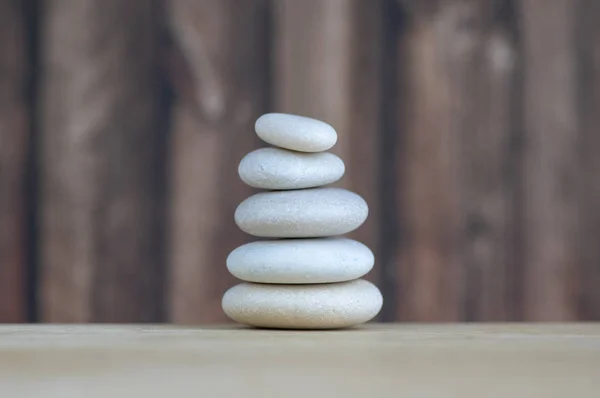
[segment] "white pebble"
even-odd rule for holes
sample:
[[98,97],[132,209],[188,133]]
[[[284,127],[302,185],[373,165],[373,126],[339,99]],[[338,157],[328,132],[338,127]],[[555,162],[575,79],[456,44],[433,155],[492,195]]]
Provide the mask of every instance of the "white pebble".
[[329,152],[313,153],[305,153],[276,148],[261,148],[246,155],[239,164],[238,171],[240,178],[248,185],[255,188],[270,189],[277,190],[310,188],[330,184],[340,179],[345,171],[344,162],[337,156]]
[[333,147],[337,141],[337,134],[334,128],[325,122],[315,119],[307,117],[289,114],[277,113],[270,113],[260,116],[255,123],[255,130],[258,136],[264,141],[272,145],[282,148],[304,152],[318,152],[325,151]]
[[374,256],[371,250],[365,245],[355,240],[343,238],[328,238],[324,239],[289,239],[251,242],[243,245],[231,252],[227,259],[227,267],[230,273],[237,278],[245,281],[261,283],[294,284],[329,283],[347,281],[362,277],[370,271],[374,264]]
[[258,193],[244,200],[237,208],[234,216],[237,226],[243,231],[251,235],[262,237],[289,238],[324,237],[349,233],[363,224],[368,215],[368,207],[364,199],[355,193],[344,189],[329,187],[287,191],[275,191]]
[[292,329],[330,329],[345,328],[365,323],[374,318],[382,308],[383,298],[378,288],[366,280],[359,279],[354,281],[329,284],[303,285],[271,285],[265,284],[243,283],[233,287],[226,292],[222,300],[222,307],[226,315],[234,321],[251,326],[267,328]]

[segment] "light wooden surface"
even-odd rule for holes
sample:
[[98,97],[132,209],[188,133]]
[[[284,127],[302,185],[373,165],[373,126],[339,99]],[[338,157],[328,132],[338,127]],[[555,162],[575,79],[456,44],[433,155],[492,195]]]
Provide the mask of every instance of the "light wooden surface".
[[16,325],[0,327],[0,389],[2,397],[185,397],[307,397],[324,396],[347,397],[575,397],[600,397],[600,324],[577,324],[559,325],[541,324],[380,325],[374,324],[347,331],[313,332],[256,330],[237,327],[116,326]]

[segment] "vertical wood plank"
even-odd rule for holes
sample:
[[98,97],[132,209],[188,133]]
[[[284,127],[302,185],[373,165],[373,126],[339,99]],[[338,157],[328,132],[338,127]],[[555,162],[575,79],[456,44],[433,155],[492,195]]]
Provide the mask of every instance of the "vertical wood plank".
[[455,75],[456,92],[454,113],[458,119],[460,147],[459,158],[460,162],[462,230],[463,236],[462,263],[465,268],[463,305],[464,319],[479,321],[506,321],[517,320],[520,315],[520,282],[521,274],[518,267],[517,246],[519,223],[516,198],[518,182],[517,174],[518,156],[517,140],[519,132],[519,92],[517,88],[520,62],[514,29],[515,14],[510,2],[480,2],[470,10],[462,24],[471,26],[471,30],[462,33],[458,39],[472,40],[472,47],[463,55],[465,62],[458,70],[450,70]]
[[0,0],[0,65],[0,322],[22,322],[26,320],[26,263],[24,235],[25,217],[25,168],[28,143],[28,113],[25,95],[25,83],[27,66],[24,13],[19,3],[11,0]]
[[406,26],[399,32],[398,49],[399,89],[397,105],[400,109],[397,134],[402,134],[394,154],[398,159],[396,189],[400,211],[398,218],[401,232],[392,261],[397,267],[396,319],[416,321],[504,320],[516,318],[517,309],[514,300],[515,259],[511,257],[515,242],[513,238],[515,206],[514,149],[515,54],[514,40],[509,34],[505,12],[496,2],[458,1],[423,2],[405,1],[400,3]]
[[[459,43],[456,39],[456,17],[452,14],[444,16],[443,12],[448,10],[429,3],[415,2],[403,3],[407,26],[399,39],[398,66],[403,73],[399,80],[398,107],[404,107],[398,129],[405,134],[395,154],[400,160],[397,172],[401,182],[396,188],[401,207],[399,221],[402,228],[402,239],[397,246],[398,286],[397,320],[452,321],[462,318],[461,304],[462,300],[461,290],[462,270],[459,250],[461,230],[459,209],[458,142],[459,132],[453,119],[452,104],[455,99],[451,80],[446,71],[449,55],[457,56],[456,51],[466,52],[459,45],[472,45],[470,36]],[[443,45],[453,42],[453,46],[446,49]]]
[[41,123],[41,253],[40,264],[41,290],[40,317],[43,322],[130,322],[162,320],[163,303],[160,245],[158,236],[160,208],[155,190],[157,185],[158,131],[156,55],[156,10],[152,1],[84,0],[75,2],[63,0],[48,0],[43,3],[44,16],[42,32]]
[[524,315],[527,320],[546,321],[566,321],[574,319],[576,312],[576,297],[574,282],[577,257],[578,199],[577,191],[579,175],[577,154],[578,140],[575,22],[576,2],[569,0],[559,0],[551,2],[540,0],[521,0],[524,58],[524,119],[525,131],[524,154],[524,214],[525,218],[524,255],[525,278]]
[[338,133],[338,143],[331,151],[341,157],[347,166],[345,176],[335,185],[342,186],[359,194],[368,202],[370,214],[364,225],[348,235],[364,243],[372,249],[376,257],[375,268],[365,278],[378,282],[382,271],[379,261],[380,205],[380,187],[379,183],[382,85],[381,77],[383,1],[341,0],[322,1],[318,0],[299,1],[283,0],[274,3],[275,7],[275,110],[317,118],[330,123]]
[[173,38],[171,57],[171,74],[176,96],[174,115],[172,160],[171,262],[169,305],[172,321],[178,323],[206,323],[223,322],[227,320],[221,309],[221,299],[226,289],[238,282],[226,270],[226,257],[234,248],[251,239],[234,224],[233,214],[238,204],[255,191],[242,183],[237,174],[237,165],[245,154],[259,147],[258,139],[253,131],[254,121],[266,110],[268,95],[268,58],[267,54],[268,2],[263,0],[238,2],[231,0],[171,0],[169,4],[171,33]]
[[579,319],[588,321],[593,320],[600,320],[600,254],[600,187],[600,157],[597,152],[600,147],[600,112],[600,26],[597,21],[600,16],[600,3],[581,0],[577,2],[577,47],[579,55],[578,80],[578,87],[579,91],[578,104],[581,138],[578,150],[581,155],[580,172],[580,227],[578,232],[579,278],[577,288],[580,293],[579,304]]

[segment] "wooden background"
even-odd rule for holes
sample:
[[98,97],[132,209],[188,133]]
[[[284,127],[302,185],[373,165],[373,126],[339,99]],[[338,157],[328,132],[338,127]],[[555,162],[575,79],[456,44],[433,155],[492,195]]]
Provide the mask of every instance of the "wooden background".
[[369,221],[352,235],[373,248],[378,262],[369,277],[381,287],[386,301],[379,321],[553,321],[600,320],[600,1],[591,0],[0,0],[0,322],[149,322],[210,323],[226,321],[220,309],[221,294],[236,281],[226,272],[225,259],[230,250],[250,239],[234,226],[233,211],[251,191],[237,177],[237,164],[244,154],[262,145],[253,132],[253,121],[262,113],[279,110],[324,119],[336,128],[340,137],[334,151],[346,161],[347,174],[339,184],[362,195],[370,205]]

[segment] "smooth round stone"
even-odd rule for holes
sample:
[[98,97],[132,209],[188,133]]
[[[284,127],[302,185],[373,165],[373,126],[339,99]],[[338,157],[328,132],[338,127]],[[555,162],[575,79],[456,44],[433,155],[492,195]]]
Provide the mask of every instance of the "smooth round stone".
[[264,141],[272,145],[282,148],[304,152],[318,152],[325,151],[333,147],[337,141],[337,134],[334,128],[325,122],[315,119],[307,117],[289,114],[277,113],[269,113],[259,117],[255,123],[255,130],[258,136]]
[[255,188],[270,189],[298,189],[315,187],[329,184],[338,180],[344,175],[345,169],[344,162],[337,156],[329,152],[311,153],[305,153],[276,148],[261,148],[246,155],[241,161],[238,168],[239,176],[246,184]]
[[256,241],[240,246],[230,253],[227,259],[227,267],[230,273],[237,278],[245,281],[261,283],[290,284],[306,284],[339,282],[352,280],[362,277],[372,269],[374,264],[374,256],[371,250],[364,244],[355,240],[343,238],[327,238],[323,239],[289,239],[270,241]]
[[303,285],[278,285],[243,283],[233,287],[226,292],[222,300],[222,308],[227,316],[236,322],[257,327],[287,329],[327,329],[346,328],[367,322],[375,317],[381,309],[383,302],[383,298],[378,288],[366,280],[359,279],[354,281],[329,284]]
[[235,222],[240,229],[248,234],[260,237],[285,238],[298,238],[321,237],[345,234],[354,230],[364,223],[368,215],[368,207],[364,199],[355,193],[344,189],[343,188],[316,188],[301,190],[264,192],[253,195],[243,201],[237,208],[234,216]]

